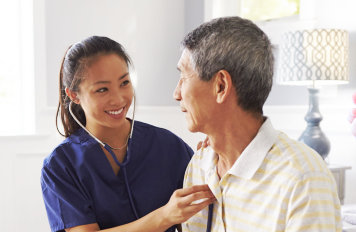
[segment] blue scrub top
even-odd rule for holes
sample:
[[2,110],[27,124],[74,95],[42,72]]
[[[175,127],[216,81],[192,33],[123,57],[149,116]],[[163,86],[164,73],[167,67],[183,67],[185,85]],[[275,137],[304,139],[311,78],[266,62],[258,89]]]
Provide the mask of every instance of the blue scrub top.
[[[98,223],[101,230],[129,223],[136,219],[132,210],[124,180],[123,172],[120,170],[116,176],[99,143],[90,136],[82,128],[63,141],[44,161],[41,178],[42,191],[49,221],[52,231],[62,231],[66,228],[87,224]],[[192,149],[178,137],[169,131],[164,129],[155,127],[135,120],[132,139],[130,145],[130,160],[126,167],[128,180],[139,218],[166,204],[175,190],[182,187],[185,169],[193,153]],[[166,231],[174,231],[173,227]]]

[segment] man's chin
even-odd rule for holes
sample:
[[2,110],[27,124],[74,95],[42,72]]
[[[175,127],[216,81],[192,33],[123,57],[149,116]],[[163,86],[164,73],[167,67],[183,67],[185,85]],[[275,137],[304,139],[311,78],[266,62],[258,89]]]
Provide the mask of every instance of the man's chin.
[[199,132],[197,125],[193,123],[193,122],[189,116],[187,114],[186,117],[187,128],[190,132],[195,133],[195,132]]
[[193,133],[199,132],[198,128],[194,125],[188,124],[188,130]]

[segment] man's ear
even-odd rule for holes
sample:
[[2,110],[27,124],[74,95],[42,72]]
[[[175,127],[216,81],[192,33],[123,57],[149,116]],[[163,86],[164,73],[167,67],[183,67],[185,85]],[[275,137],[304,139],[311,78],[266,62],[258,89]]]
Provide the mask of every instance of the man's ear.
[[215,78],[215,89],[216,99],[217,103],[222,103],[226,101],[231,92],[232,88],[232,82],[230,74],[225,70],[220,70],[216,73]]
[[73,102],[76,104],[79,104],[80,102],[79,98],[77,97],[77,93],[73,91],[72,91],[68,88],[66,86],[65,90],[66,94],[71,100]]

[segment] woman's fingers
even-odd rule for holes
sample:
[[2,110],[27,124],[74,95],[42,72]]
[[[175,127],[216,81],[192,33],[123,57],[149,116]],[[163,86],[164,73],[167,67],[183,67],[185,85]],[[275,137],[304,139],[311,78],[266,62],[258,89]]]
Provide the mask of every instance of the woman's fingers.
[[205,141],[199,141],[197,145],[197,150],[206,148],[207,147],[210,145],[209,138],[207,137],[203,140]]
[[209,146],[210,146],[210,141],[208,135],[203,142],[202,147],[205,148]]
[[195,204],[193,204],[187,207],[187,211],[189,211],[191,215],[193,215],[197,213],[206,207],[211,204],[215,201],[215,198],[210,198],[208,199],[207,199],[199,203]]
[[199,150],[202,146],[203,142],[201,141],[199,141],[197,145],[197,150]]
[[181,207],[186,209],[189,213],[190,214],[193,210],[194,214],[202,209],[207,205],[215,201],[215,197],[208,186],[209,185],[197,185],[186,188],[177,191],[177,195],[175,196],[179,197],[179,201],[177,203],[178,207]]
[[184,208],[182,215],[185,215],[181,218],[183,219],[182,222],[186,221],[187,220],[194,215],[200,211],[205,208],[210,204],[212,204],[215,200],[215,198],[209,198],[201,202],[196,204],[192,204]]
[[198,192],[192,193],[182,198],[181,204],[186,205],[195,205],[199,204],[202,200],[209,199],[215,199],[214,195],[210,192],[212,191],[200,191]]
[[210,146],[210,141],[208,137],[207,136],[206,142],[206,146]]
[[209,146],[210,144],[209,143],[209,139],[210,138],[206,137],[203,143],[203,148],[205,148]]
[[206,185],[196,185],[189,187],[177,190],[176,191],[177,196],[182,197],[195,193],[200,192],[202,192],[206,191],[211,193],[212,194],[208,185],[204,184]]
[[182,189],[176,190],[171,197],[169,201],[164,207],[164,215],[168,220],[174,224],[178,224],[187,220],[192,216],[204,208],[208,205],[215,201],[215,197],[214,196],[207,185],[197,185]]

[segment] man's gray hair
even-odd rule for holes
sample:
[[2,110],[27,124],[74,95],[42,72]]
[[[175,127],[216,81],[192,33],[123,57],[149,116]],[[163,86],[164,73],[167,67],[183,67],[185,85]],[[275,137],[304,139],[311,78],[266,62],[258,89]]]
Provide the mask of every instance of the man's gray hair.
[[231,76],[233,84],[238,98],[238,103],[244,110],[256,113],[262,113],[262,109],[271,89],[273,80],[273,72],[274,60],[272,50],[272,46],[266,34],[251,21],[237,17],[227,17],[223,18],[219,18],[203,24],[188,34],[186,36],[182,42],[183,49],[188,49],[192,55],[191,60],[194,69],[202,80],[209,81],[220,70],[227,70]]

